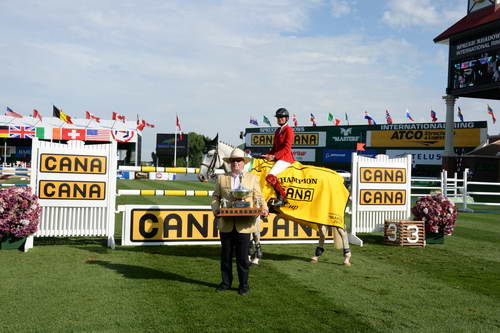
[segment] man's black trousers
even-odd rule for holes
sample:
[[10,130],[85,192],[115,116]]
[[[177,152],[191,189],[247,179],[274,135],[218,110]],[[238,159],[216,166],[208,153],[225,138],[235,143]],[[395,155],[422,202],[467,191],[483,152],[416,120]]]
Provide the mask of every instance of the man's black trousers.
[[235,228],[230,232],[220,232],[221,244],[221,266],[222,282],[225,286],[230,287],[233,279],[232,270],[232,258],[234,253],[236,259],[239,284],[239,288],[248,288],[248,279],[250,263],[248,259],[248,255],[250,239],[250,234],[244,233],[238,233]]

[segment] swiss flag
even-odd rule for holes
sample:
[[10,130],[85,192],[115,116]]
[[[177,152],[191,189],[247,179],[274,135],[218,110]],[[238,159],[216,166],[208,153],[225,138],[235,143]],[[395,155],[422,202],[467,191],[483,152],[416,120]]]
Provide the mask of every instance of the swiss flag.
[[73,128],[62,128],[61,135],[61,139],[64,140],[81,140],[85,141],[86,139],[86,131],[85,129]]

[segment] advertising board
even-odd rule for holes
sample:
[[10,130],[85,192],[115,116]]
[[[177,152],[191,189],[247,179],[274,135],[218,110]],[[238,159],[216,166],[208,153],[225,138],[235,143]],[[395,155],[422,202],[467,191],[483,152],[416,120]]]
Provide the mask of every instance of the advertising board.
[[[187,244],[220,244],[219,233],[217,227],[217,220],[214,216],[210,206],[162,206],[124,205],[125,212],[123,216],[122,233],[122,245],[164,245]],[[279,243],[316,242],[319,238],[318,234],[311,229],[289,221],[279,217],[274,214],[270,214],[267,221],[260,221],[261,241],[265,243]],[[332,231],[329,227],[328,235],[332,236]]]

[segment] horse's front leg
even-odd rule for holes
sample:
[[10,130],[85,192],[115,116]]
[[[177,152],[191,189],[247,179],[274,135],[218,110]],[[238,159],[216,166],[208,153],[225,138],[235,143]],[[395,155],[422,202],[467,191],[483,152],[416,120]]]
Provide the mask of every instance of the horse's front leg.
[[258,217],[256,223],[256,231],[252,233],[251,234],[251,242],[253,243],[251,247],[251,252],[249,255],[250,262],[254,265],[258,265],[259,261],[262,257],[262,251],[260,241],[260,217]]
[[322,225],[318,231],[319,236],[320,238],[318,244],[317,248],[316,246],[315,254],[311,259],[311,263],[316,263],[319,261],[319,257],[323,254],[324,250],[324,246],[326,231],[326,226]]
[[339,227],[335,227],[342,240],[343,252],[344,258],[343,265],[347,266],[351,266],[350,260],[351,256],[351,252],[348,239],[348,236],[345,230]]

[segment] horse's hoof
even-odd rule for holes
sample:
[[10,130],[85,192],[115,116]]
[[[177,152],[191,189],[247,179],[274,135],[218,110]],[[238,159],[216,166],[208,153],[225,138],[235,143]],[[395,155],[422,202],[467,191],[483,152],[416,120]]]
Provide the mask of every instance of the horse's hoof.
[[311,258],[310,262],[313,263],[318,263],[318,258],[312,257],[314,258]]
[[349,263],[345,263],[344,261],[343,266],[349,267],[353,265],[352,264],[348,262]]

